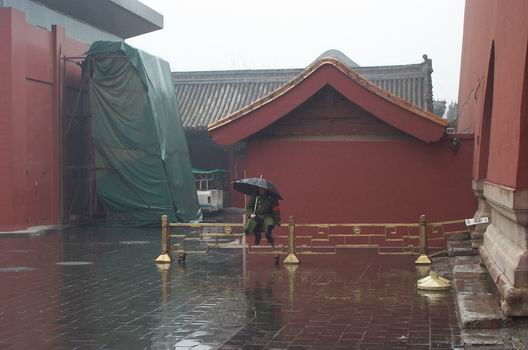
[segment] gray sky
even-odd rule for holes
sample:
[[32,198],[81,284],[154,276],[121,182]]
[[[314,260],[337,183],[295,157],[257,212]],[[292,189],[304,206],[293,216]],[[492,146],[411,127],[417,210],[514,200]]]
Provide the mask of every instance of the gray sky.
[[172,71],[282,68],[304,68],[327,49],[338,49],[362,66],[420,63],[425,53],[433,60],[433,93],[435,99],[457,100],[463,24],[464,0],[270,0],[262,1],[240,0],[140,0],[164,16],[164,29],[127,40],[131,45],[161,57],[170,62]]

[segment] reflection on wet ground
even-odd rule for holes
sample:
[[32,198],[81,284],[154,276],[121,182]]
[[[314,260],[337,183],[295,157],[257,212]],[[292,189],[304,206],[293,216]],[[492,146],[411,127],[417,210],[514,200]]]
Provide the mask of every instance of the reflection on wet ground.
[[243,255],[240,250],[213,250],[206,254],[188,255],[186,265],[156,266],[152,261],[160,252],[159,230],[145,230],[86,228],[31,236],[0,236],[0,349],[285,349],[452,349],[460,342],[452,291],[445,294],[416,292],[415,283],[419,275],[410,256],[381,256],[362,254],[301,256],[302,264],[297,267],[275,265],[270,255]]

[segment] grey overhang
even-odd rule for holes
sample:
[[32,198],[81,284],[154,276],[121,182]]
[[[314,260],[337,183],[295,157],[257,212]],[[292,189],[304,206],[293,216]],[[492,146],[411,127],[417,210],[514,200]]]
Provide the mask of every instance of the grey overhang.
[[115,35],[124,39],[154,31],[163,28],[163,16],[159,13],[137,0],[38,0],[38,2],[49,8],[57,11]]

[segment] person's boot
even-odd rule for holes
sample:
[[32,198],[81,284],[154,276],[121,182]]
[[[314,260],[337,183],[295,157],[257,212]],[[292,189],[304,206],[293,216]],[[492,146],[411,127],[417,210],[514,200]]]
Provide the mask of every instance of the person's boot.
[[272,232],[273,226],[268,226],[267,230],[266,231],[266,238],[268,242],[272,247],[272,250],[276,249],[275,248],[274,244],[274,240],[272,236]]
[[[273,226],[269,226],[266,231],[266,238],[268,242],[268,244],[270,244],[272,248],[272,252],[275,252],[274,237],[273,239],[272,232]],[[277,265],[279,262],[280,258],[280,254],[276,253],[278,254],[274,255],[274,261]]]

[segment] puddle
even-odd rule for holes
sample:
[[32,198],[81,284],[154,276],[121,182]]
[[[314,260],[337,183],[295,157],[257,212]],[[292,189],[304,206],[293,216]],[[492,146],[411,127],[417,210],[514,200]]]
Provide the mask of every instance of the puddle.
[[135,245],[148,244],[152,243],[149,241],[120,241],[119,244],[130,245]]
[[82,261],[65,261],[61,262],[57,262],[56,264],[58,265],[65,266],[77,266],[88,265],[92,264],[92,262]]
[[34,269],[35,268],[27,267],[0,267],[0,273],[3,272],[24,272],[33,271]]

